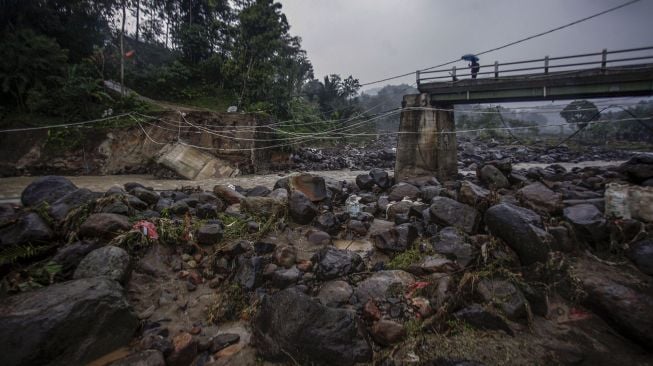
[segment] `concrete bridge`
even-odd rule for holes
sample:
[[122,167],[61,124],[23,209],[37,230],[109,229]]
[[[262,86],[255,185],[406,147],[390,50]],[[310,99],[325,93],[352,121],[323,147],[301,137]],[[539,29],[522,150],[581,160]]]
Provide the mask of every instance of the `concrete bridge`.
[[419,94],[406,95],[403,100],[395,170],[395,176],[397,180],[428,175],[436,176],[439,180],[449,180],[457,175],[457,148],[453,109],[456,104],[499,103],[529,101],[545,101],[653,95],[653,46],[632,49],[591,53],[570,56],[554,57],[513,62],[482,65],[475,79],[467,70],[463,76],[454,68],[416,72]]

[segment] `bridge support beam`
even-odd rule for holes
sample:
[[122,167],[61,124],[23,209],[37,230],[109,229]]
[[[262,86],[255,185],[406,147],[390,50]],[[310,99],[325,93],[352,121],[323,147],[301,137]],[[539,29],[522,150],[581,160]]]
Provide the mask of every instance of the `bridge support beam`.
[[[457,147],[454,120],[453,106],[443,104],[432,106],[428,93],[405,95],[403,101],[397,147],[395,170],[395,181],[402,181],[407,179],[428,176],[435,176],[439,181],[453,180],[457,174]],[[446,109],[448,110],[429,110],[419,109],[420,107]]]

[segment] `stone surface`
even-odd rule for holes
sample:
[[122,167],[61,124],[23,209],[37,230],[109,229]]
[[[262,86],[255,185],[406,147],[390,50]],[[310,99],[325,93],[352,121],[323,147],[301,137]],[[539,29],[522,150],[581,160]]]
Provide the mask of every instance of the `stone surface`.
[[289,205],[289,212],[291,216],[294,221],[300,224],[307,224],[311,222],[315,217],[318,213],[317,208],[306,195],[299,191],[293,191],[290,196]]
[[371,236],[372,239],[376,248],[382,251],[389,252],[402,252],[411,247],[418,235],[416,227],[408,222],[404,224],[398,225],[387,230],[376,233]]
[[19,217],[17,222],[0,228],[0,247],[31,243],[34,244],[48,243],[53,238],[54,234],[51,229],[43,219],[36,212],[31,212]]
[[314,264],[314,272],[318,278],[324,280],[333,279],[353,273],[362,271],[364,269],[364,265],[362,259],[357,253],[347,250],[342,250],[329,246],[319,250],[311,259]]
[[371,334],[374,340],[381,345],[388,346],[401,341],[406,337],[407,333],[405,327],[401,324],[391,320],[382,319],[374,323],[371,329]]
[[287,201],[279,199],[267,197],[244,197],[241,201],[241,210],[244,212],[259,216],[268,217],[280,217],[285,213],[287,206]]
[[219,198],[224,201],[229,205],[235,204],[239,204],[244,197],[243,195],[239,193],[235,190],[225,185],[216,185],[213,189],[213,193]]
[[592,244],[599,243],[608,240],[608,232],[605,219],[602,213],[594,205],[588,204],[580,204],[574,206],[566,207],[563,211],[563,216],[567,221],[571,223],[578,237]]
[[109,240],[121,233],[130,230],[131,226],[127,217],[122,215],[107,213],[98,213],[96,214],[91,214],[79,228],[79,235],[83,238],[100,238]]
[[359,303],[365,303],[371,299],[384,299],[387,295],[389,289],[394,286],[398,286],[404,288],[415,282],[415,277],[409,273],[401,270],[390,270],[386,271],[380,271],[375,273],[371,276],[359,283],[354,291],[354,293]]
[[75,271],[74,276],[75,279],[98,277],[106,277],[119,282],[124,285],[129,278],[131,269],[131,259],[129,255],[124,249],[113,246],[105,246],[91,251],[80,263]]
[[419,188],[413,185],[406,183],[399,183],[391,187],[389,191],[388,198],[391,201],[400,201],[405,198],[412,200],[416,200],[420,196],[420,192]]
[[60,176],[45,176],[36,179],[25,188],[21,194],[21,201],[24,206],[37,206],[42,203],[51,204],[68,194],[78,189],[70,180]]
[[[131,194],[149,205],[156,204],[161,198],[158,193],[157,193],[152,190],[147,189],[142,187],[136,187],[130,190]],[[171,202],[172,204],[172,199]]]
[[514,250],[518,255],[522,264],[527,265],[537,262],[546,262],[550,248],[550,244],[553,239],[550,234],[544,231],[540,216],[531,210],[506,203],[502,203],[491,207],[487,211],[485,215],[485,222],[492,234],[500,238]]
[[320,176],[309,174],[299,174],[295,175],[291,175],[289,179],[289,184],[292,197],[292,191],[297,191],[302,192],[311,202],[318,202],[324,200],[327,196],[327,189],[325,179]]
[[204,151],[184,144],[176,143],[171,143],[166,145],[159,151],[157,162],[173,171],[183,177],[190,180],[200,180],[212,178],[233,177],[241,173],[237,168],[231,166],[227,161],[216,158],[216,156]]
[[506,188],[510,187],[510,183],[503,173],[497,168],[492,165],[489,164],[485,165],[477,171],[477,175],[482,182],[486,184],[489,188],[494,190],[502,188]]
[[432,221],[440,225],[457,227],[464,231],[465,233],[472,234],[476,231],[480,220],[480,215],[478,211],[469,205],[463,204],[447,197],[435,197],[429,209]]
[[0,343],[5,351],[0,352],[0,364],[5,365],[78,365],[85,364],[129,343],[138,325],[138,319],[132,311],[123,294],[123,290],[117,282],[104,278],[89,278],[55,284],[45,288],[12,296],[4,299],[0,304]]
[[221,225],[216,223],[217,224],[206,224],[202,226],[197,230],[196,237],[197,243],[201,245],[211,245],[219,243],[223,237],[223,230]]
[[362,190],[370,190],[374,187],[375,183],[373,178],[368,174],[361,174],[356,177],[356,185]]
[[287,360],[289,354],[295,361],[307,364],[314,363],[330,365],[353,365],[358,362],[366,362],[371,360],[372,352],[371,348],[363,336],[363,331],[359,326],[355,313],[346,310],[327,307],[294,288],[290,288],[278,292],[263,299],[260,309],[253,322],[253,340],[260,355],[266,359],[275,360]]
[[469,205],[478,209],[482,211],[486,209],[489,205],[488,201],[490,193],[490,191],[484,188],[472,183],[468,181],[462,181],[458,199],[459,198],[460,202]]
[[560,212],[563,206],[562,199],[562,195],[554,192],[540,182],[534,183],[524,187],[517,192],[517,196],[525,206],[537,212],[541,212],[551,214],[556,214]]
[[641,182],[651,178],[653,178],[653,153],[642,153],[634,156],[626,162],[619,167],[619,171],[627,175],[631,179],[636,182]]
[[392,183],[390,178],[387,172],[381,169],[375,168],[370,171],[369,174],[372,178],[375,184],[379,186],[382,189],[386,189],[390,187]]
[[431,240],[432,247],[437,253],[442,254],[455,260],[462,267],[466,266],[473,260],[473,248],[471,244],[467,243],[464,235],[459,232],[456,228],[450,227],[446,227],[439,231]]
[[52,259],[54,261],[62,266],[62,274],[67,275],[72,274],[79,264],[86,256],[90,252],[100,247],[100,244],[95,241],[88,242],[80,241],[61,247]]
[[351,286],[346,281],[338,280],[325,282],[320,289],[317,296],[318,300],[324,305],[332,307],[337,307],[347,303],[353,294],[353,290]]
[[628,256],[635,264],[640,271],[649,275],[653,276],[653,240],[647,239],[635,243],[630,246],[630,250],[627,252]]
[[64,220],[67,214],[73,209],[100,197],[101,197],[101,194],[92,192],[84,187],[71,192],[60,198],[53,203],[51,205],[49,213],[55,220],[60,221]]
[[455,318],[467,323],[474,328],[490,330],[502,330],[511,335],[515,334],[504,319],[490,310],[478,304],[473,304],[454,313]]
[[173,348],[172,353],[166,357],[166,364],[169,366],[185,366],[190,364],[196,356],[198,352],[198,343],[189,332],[183,332],[176,335],[172,338]]
[[506,317],[512,320],[515,320],[523,318],[527,316],[527,300],[521,292],[515,285],[508,281],[502,280],[482,279],[476,288],[479,295],[487,302],[493,303],[502,310]]

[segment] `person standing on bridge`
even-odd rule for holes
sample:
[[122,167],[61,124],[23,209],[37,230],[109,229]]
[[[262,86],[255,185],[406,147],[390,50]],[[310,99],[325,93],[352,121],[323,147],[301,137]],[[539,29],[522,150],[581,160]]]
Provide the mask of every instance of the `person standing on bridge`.
[[478,63],[479,59],[478,57],[472,54],[466,54],[461,57],[462,60],[465,60],[470,62],[471,63],[467,66],[469,67],[471,71],[471,75],[472,79],[476,79],[478,73],[480,69],[480,64]]

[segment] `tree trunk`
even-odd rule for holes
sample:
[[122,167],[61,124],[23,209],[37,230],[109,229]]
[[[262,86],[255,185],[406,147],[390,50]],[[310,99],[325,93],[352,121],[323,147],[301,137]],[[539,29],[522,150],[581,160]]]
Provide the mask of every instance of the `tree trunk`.
[[122,0],[122,20],[120,40],[121,63],[120,70],[121,93],[121,97],[124,97],[125,94],[124,73],[125,54],[124,49],[124,37],[126,18],[126,0]]

